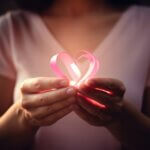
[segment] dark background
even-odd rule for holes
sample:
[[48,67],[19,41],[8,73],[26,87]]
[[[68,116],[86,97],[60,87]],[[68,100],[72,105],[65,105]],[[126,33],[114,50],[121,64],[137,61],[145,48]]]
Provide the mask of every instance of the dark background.
[[[17,7],[15,3],[15,0],[0,0],[0,15],[4,13],[8,10],[12,9],[16,9]],[[150,7],[150,0],[138,0],[141,4],[142,5],[149,5]]]

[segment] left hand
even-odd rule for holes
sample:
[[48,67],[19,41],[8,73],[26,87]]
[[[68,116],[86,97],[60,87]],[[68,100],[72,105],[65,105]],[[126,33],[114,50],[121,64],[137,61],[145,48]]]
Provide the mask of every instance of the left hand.
[[[104,126],[108,125],[113,122],[118,120],[121,114],[123,103],[123,97],[125,92],[125,88],[123,84],[119,81],[115,79],[101,78],[95,78],[88,81],[88,82],[83,84],[79,87],[77,99],[77,107],[75,108],[75,112],[84,120],[90,124],[96,126]],[[90,100],[94,100],[94,103],[92,101]],[[95,103],[96,101],[96,104],[93,104]],[[98,106],[97,104],[98,102]]]

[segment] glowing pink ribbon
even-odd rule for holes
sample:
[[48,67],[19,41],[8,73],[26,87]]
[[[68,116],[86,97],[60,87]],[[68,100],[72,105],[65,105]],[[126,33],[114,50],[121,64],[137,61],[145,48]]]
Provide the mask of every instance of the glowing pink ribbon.
[[[62,78],[66,78],[66,77],[65,73],[61,70],[57,63],[58,59],[60,59],[63,63],[67,69],[72,79],[70,83],[71,83],[71,85],[78,87],[79,85],[88,79],[93,77],[99,69],[99,61],[90,53],[84,50],[77,60],[74,60],[68,53],[63,51],[51,57],[50,62],[50,66],[53,71],[57,76]],[[80,70],[77,65],[77,61],[81,59],[83,58],[87,59],[89,63],[89,67],[87,71],[83,76],[80,71]],[[96,101],[95,100],[85,96],[79,93],[78,94],[85,99],[90,103],[102,109],[106,108],[106,106]],[[102,89],[95,88],[95,89],[103,91],[105,91],[106,90]]]
[[[57,60],[60,59],[63,63],[67,69],[72,79],[71,81],[71,85],[78,86],[86,80],[94,76],[98,70],[99,68],[99,61],[90,53],[84,50],[78,59],[74,61],[72,57],[66,52],[63,51],[51,57],[50,62],[50,66],[53,71],[57,76],[62,78],[66,78],[66,76],[62,70],[60,68],[57,63]],[[79,68],[78,67],[76,62],[82,58],[83,58],[87,59],[89,63],[89,67],[87,71],[84,75],[82,75]]]

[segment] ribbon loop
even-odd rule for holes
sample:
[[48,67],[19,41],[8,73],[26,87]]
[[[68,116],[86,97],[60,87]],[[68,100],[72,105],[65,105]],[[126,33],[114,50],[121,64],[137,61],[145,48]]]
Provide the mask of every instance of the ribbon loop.
[[67,69],[72,79],[71,80],[71,85],[75,86],[79,87],[78,86],[86,80],[94,76],[99,69],[99,61],[90,53],[86,51],[84,51],[83,50],[82,55],[79,56],[77,60],[83,58],[87,59],[89,63],[89,67],[86,73],[83,76],[80,70],[75,62],[71,56],[66,52],[61,52],[51,57],[50,62],[50,66],[53,71],[57,76],[62,78],[66,78],[66,76],[62,70],[60,68],[57,63],[58,59],[60,59]]

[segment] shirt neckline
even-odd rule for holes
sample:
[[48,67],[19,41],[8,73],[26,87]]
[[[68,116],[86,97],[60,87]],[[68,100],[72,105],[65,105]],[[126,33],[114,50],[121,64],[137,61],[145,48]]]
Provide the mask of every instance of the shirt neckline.
[[[50,46],[47,47],[55,47],[55,52],[58,53],[61,51],[66,51],[64,47],[62,45],[55,37],[47,26],[45,22],[43,20],[40,15],[36,14],[34,14],[37,19],[38,23],[36,22],[34,22],[36,26],[40,28],[42,27],[42,33],[44,37],[44,38]],[[104,45],[107,45],[107,43],[111,38],[113,41],[113,36],[117,31],[118,27],[121,26],[125,19],[129,18],[131,16],[127,14],[130,14],[131,10],[133,10],[132,8],[136,7],[135,6],[131,6],[129,7],[125,10],[121,16],[112,28],[111,30],[108,34],[104,39],[103,41],[97,44],[96,48],[92,52],[93,56],[94,54],[95,56],[100,49],[102,51],[99,53],[103,53],[104,47],[103,49]]]

